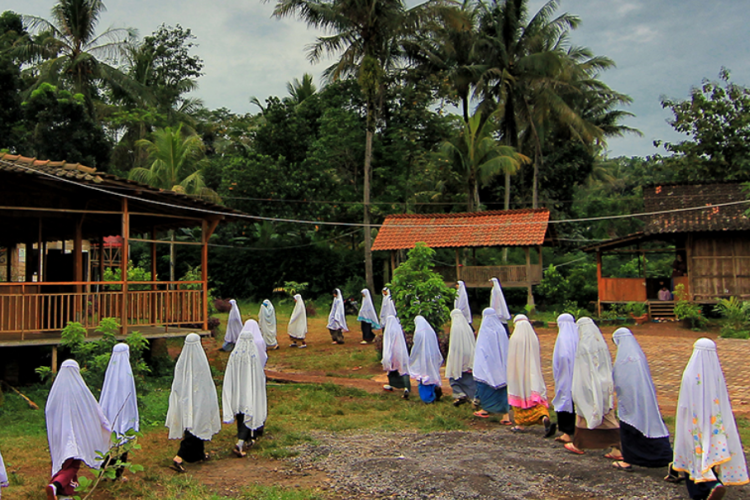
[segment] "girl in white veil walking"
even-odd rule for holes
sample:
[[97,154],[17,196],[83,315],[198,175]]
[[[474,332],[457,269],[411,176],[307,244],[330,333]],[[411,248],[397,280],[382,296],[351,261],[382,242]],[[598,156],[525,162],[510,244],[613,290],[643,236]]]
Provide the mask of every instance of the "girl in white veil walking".
[[0,498],[2,495],[2,488],[8,487],[9,483],[8,478],[6,470],[2,456],[0,453]]
[[231,308],[228,318],[226,330],[222,347],[222,350],[230,352],[234,346],[238,338],[243,326],[240,310],[235,300],[230,300]]
[[382,328],[379,322],[379,319],[371,297],[369,289],[366,288],[361,291],[362,297],[362,304],[357,318],[361,324],[363,341],[362,339],[361,344],[371,343],[376,338],[372,330],[377,330]]
[[340,289],[336,288],[333,292],[333,300],[331,310],[329,314],[327,327],[332,339],[332,344],[344,344],[344,339],[343,332],[347,332],[349,331],[346,323],[345,310],[343,299]]
[[423,316],[419,315],[415,319],[415,330],[412,349],[409,359],[409,372],[411,377],[416,379],[419,384],[418,388],[420,397],[427,404],[440,400],[442,395],[441,380],[439,369],[443,362],[443,357],[440,352],[438,340],[436,333]]
[[382,327],[385,328],[388,316],[393,315],[398,319],[397,313],[395,307],[389,288],[385,287],[382,290],[382,300],[380,313],[379,318],[379,322]]
[[505,330],[507,336],[510,336],[508,325],[508,321],[511,319],[511,315],[507,306],[502,289],[498,278],[494,277],[489,280],[493,283],[491,293],[490,308],[494,310]]
[[475,399],[476,391],[476,383],[473,377],[472,370],[474,362],[475,339],[473,332],[462,311],[456,307],[451,313],[451,324],[449,346],[445,373],[453,392],[454,407]]
[[268,350],[275,350],[279,348],[277,340],[277,330],[275,309],[270,300],[265,299],[261,305],[258,317],[259,326]]
[[409,354],[401,325],[397,318],[391,314],[386,321],[383,334],[383,342],[382,363],[383,369],[388,373],[388,384],[384,385],[383,389],[387,391],[392,391],[395,389],[404,389],[403,398],[408,399],[411,390],[411,386],[409,372]]
[[473,326],[471,326],[473,322],[468,295],[465,283],[463,280],[458,280],[456,284],[457,294],[454,303],[454,309],[460,310],[467,322],[471,327],[473,332]]
[[182,439],[178,453],[173,459],[172,468],[178,472],[186,472],[182,462],[190,463],[209,459],[209,455],[205,453],[204,444],[222,429],[216,389],[211,373],[209,362],[201,344],[200,336],[192,332],[186,337],[183,349],[176,363],[174,378],[170,395],[168,412],[166,418],[166,425],[169,429],[169,439]]
[[578,328],[574,318],[571,314],[565,313],[557,317],[558,333],[553,354],[553,375],[555,382],[555,396],[552,402],[557,416],[557,425],[562,434],[556,441],[564,443],[572,442],[572,437],[575,431],[575,413],[572,396],[572,381],[577,348],[579,337]]
[[[307,331],[307,321],[305,304],[300,294],[296,294],[294,297],[295,305],[289,321],[287,332],[292,342],[289,347],[307,348],[305,339]],[[298,345],[297,341],[301,341],[301,345]]]

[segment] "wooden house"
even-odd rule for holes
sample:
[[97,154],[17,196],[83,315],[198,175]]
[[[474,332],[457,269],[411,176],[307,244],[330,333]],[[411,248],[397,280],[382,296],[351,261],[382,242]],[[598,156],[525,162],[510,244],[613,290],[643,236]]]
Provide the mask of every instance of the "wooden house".
[[[57,345],[60,341],[60,333],[70,320],[80,322],[92,336],[103,317],[115,317],[120,322],[122,335],[135,328],[148,338],[164,337],[191,331],[206,331],[208,318],[208,240],[220,221],[234,220],[237,212],[196,198],[154,188],[77,164],[39,160],[0,153],[0,247],[5,248],[5,281],[0,282],[0,347],[31,345]],[[171,242],[164,239],[166,231],[185,227],[201,227],[201,241],[176,243],[197,246],[201,252],[201,278],[195,282],[159,280],[156,265],[159,249],[165,254]],[[150,248],[151,281],[129,282],[127,272],[129,245],[135,241],[147,243]],[[122,278],[118,281],[102,281],[105,266],[119,265]]]
[[[658,301],[658,292],[662,284],[672,290],[683,284],[688,299],[698,303],[715,303],[718,299],[733,296],[750,299],[750,220],[745,213],[750,207],[742,185],[735,183],[715,183],[696,185],[660,185],[644,188],[645,217],[643,231],[589,246],[583,250],[596,252],[599,308],[604,304],[621,303],[633,301],[648,302],[652,314],[669,316],[673,301]],[[602,259],[609,255],[624,253],[639,256],[641,262],[642,276],[629,278],[602,276]],[[645,261],[654,253],[668,254],[673,257],[672,271],[666,276],[647,276]]]
[[[547,233],[550,212],[546,209],[524,209],[518,210],[439,214],[397,214],[386,217],[372,247],[372,251],[391,251],[391,271],[396,267],[402,251],[413,248],[417,242],[424,242],[429,248],[453,248],[455,252],[455,266],[435,267],[443,276],[447,284],[452,285],[458,280],[463,280],[468,288],[491,287],[490,278],[497,277],[504,288],[521,287],[528,289],[529,303],[533,304],[532,285],[540,283],[542,276],[542,249]],[[462,264],[461,249],[482,247],[522,247],[526,255],[526,265],[475,266]],[[533,249],[536,254],[533,259],[531,253]]]

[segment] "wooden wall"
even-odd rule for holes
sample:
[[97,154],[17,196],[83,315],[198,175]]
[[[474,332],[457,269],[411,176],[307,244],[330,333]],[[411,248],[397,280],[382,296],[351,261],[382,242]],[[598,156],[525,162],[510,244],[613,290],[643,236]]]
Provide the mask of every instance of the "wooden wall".
[[718,298],[733,296],[744,298],[750,298],[750,233],[695,233],[688,240],[688,275],[690,279],[690,287],[694,301],[712,301]]

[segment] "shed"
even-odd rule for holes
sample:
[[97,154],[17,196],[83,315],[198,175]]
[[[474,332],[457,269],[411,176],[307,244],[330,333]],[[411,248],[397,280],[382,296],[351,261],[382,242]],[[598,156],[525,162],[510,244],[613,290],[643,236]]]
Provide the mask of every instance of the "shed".
[[[532,304],[531,286],[540,283],[542,276],[542,248],[547,234],[550,212],[543,208],[533,209],[437,214],[395,214],[386,217],[372,247],[372,251],[391,251],[391,270],[395,269],[399,251],[413,248],[417,242],[423,242],[431,248],[455,248],[455,266],[435,267],[449,285],[463,279],[467,287],[491,287],[490,278],[497,277],[504,287],[527,287]],[[463,248],[477,248],[482,247],[522,247],[526,254],[526,265],[477,266],[463,265],[459,251]],[[538,262],[532,263],[530,251],[533,247],[537,250]]]
[[[57,345],[60,341],[60,333],[69,321],[79,321],[92,335],[104,317],[116,317],[121,325],[121,335],[126,335],[129,329],[137,329],[147,337],[154,338],[208,329],[208,241],[219,222],[236,219],[238,212],[190,196],[162,190],[107,174],[79,164],[38,160],[9,154],[0,154],[0,246],[5,248],[5,281],[0,283],[0,346],[25,345]],[[202,227],[200,241],[175,243],[198,246],[201,252],[201,278],[196,281],[164,281],[157,277],[158,246],[173,243],[162,238],[168,230],[183,227]],[[127,272],[129,245],[135,241],[150,244],[151,281],[129,282]],[[103,281],[104,267],[114,264],[121,269],[120,281]],[[94,248],[97,256],[93,267],[89,258]]]
[[[603,303],[649,302],[650,309],[667,309],[664,314],[668,316],[672,301],[660,301],[657,296],[659,282],[665,282],[673,291],[677,285],[684,285],[687,299],[699,303],[715,303],[718,299],[733,296],[750,299],[750,220],[745,212],[750,206],[742,185],[738,183],[712,183],[708,184],[683,184],[657,185],[644,188],[645,211],[652,214],[643,217],[645,225],[641,232],[589,246],[583,250],[597,252],[598,295],[599,309]],[[632,278],[602,277],[602,256],[617,253],[638,254],[643,261],[643,276]],[[669,253],[675,257],[671,276],[647,276],[645,262],[647,255],[653,253]]]

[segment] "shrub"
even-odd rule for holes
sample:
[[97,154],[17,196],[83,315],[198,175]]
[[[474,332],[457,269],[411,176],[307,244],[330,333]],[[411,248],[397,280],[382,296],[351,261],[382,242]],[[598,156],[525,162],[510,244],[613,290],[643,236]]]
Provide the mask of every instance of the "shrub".
[[[129,282],[146,281],[151,281],[151,273],[143,268],[134,265],[132,261],[128,261],[127,277]],[[122,271],[120,267],[107,267],[104,272],[104,281],[120,281],[122,278]],[[149,290],[151,285],[136,285],[128,282],[128,290]],[[105,290],[121,290],[122,286],[120,285],[105,285]]]
[[731,297],[727,299],[721,299],[715,307],[714,305],[714,311],[721,315],[726,321],[722,327],[720,335],[724,338],[740,338],[745,339],[750,338],[749,325],[750,327],[750,302],[743,301],[737,297]]
[[414,334],[414,320],[417,315],[422,315],[440,336],[443,326],[449,319],[455,296],[455,290],[447,286],[443,280],[442,276],[433,270],[434,265],[433,260],[435,251],[419,241],[415,247],[409,251],[407,260],[396,269],[393,274],[393,279],[389,287],[405,333]]
[[646,314],[648,309],[647,308],[647,304],[643,302],[628,302],[626,305],[625,310],[632,315],[636,317],[640,317]]
[[702,330],[707,326],[708,320],[703,316],[701,307],[697,304],[691,302],[687,300],[687,294],[683,284],[678,284],[674,291],[674,296],[676,300],[674,310],[675,315],[677,319],[686,322],[694,330]]
[[536,290],[539,295],[544,299],[546,305],[557,306],[562,304],[569,300],[571,293],[571,287],[570,283],[558,270],[554,265],[551,264],[545,271],[542,279]]

